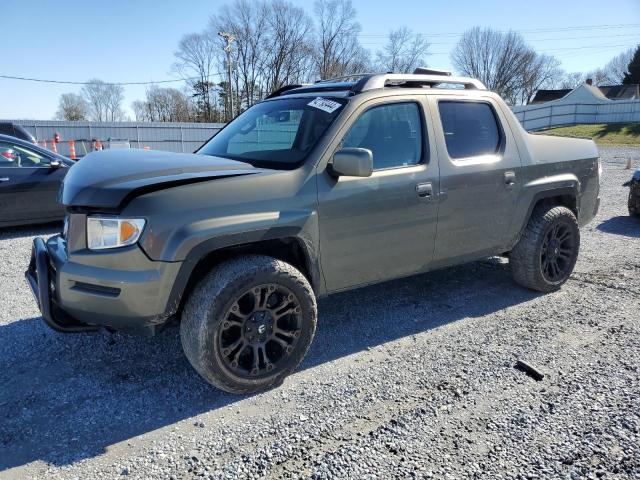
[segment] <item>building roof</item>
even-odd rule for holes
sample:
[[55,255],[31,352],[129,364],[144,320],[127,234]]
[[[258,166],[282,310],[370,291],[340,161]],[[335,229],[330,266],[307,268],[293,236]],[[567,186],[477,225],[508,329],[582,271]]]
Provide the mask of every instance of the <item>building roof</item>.
[[606,97],[612,100],[623,100],[640,99],[640,85],[633,84],[631,85],[618,85],[602,86],[598,87]]
[[[598,98],[602,96],[610,100],[623,100],[640,99],[640,85],[625,85],[593,86],[587,85]],[[536,94],[529,104],[539,104],[557,100],[562,98],[576,89],[567,89],[547,90],[543,89],[536,92]]]
[[568,89],[548,90],[545,89],[537,91],[534,97],[528,104],[538,104],[556,100],[563,97],[572,91],[572,89]]

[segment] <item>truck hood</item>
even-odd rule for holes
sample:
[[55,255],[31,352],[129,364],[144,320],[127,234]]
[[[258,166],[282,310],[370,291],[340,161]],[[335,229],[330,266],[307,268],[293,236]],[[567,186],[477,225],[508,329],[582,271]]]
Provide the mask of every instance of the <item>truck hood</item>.
[[264,171],[246,163],[207,155],[138,150],[134,149],[95,152],[88,155],[71,167],[64,180],[61,190],[61,202],[66,206],[117,209],[133,197],[153,191],[185,184],[233,176],[257,174]]

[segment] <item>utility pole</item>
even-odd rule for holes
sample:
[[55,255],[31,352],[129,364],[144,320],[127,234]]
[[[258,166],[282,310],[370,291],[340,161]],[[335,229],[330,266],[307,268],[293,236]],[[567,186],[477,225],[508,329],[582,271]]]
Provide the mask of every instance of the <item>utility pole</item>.
[[228,95],[229,93],[230,116],[229,120],[233,119],[234,113],[233,97],[232,82],[232,75],[231,52],[232,52],[231,45],[235,40],[235,37],[231,34],[227,32],[218,32],[218,35],[226,41],[226,46],[223,48],[227,55],[227,59],[228,81],[229,88]]

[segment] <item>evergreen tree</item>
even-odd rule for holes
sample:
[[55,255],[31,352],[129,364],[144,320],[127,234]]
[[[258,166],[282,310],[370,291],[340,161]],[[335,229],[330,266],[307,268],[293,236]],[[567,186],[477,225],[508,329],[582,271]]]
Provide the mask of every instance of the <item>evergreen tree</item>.
[[623,80],[623,84],[640,84],[640,44],[636,49],[630,63],[629,64]]

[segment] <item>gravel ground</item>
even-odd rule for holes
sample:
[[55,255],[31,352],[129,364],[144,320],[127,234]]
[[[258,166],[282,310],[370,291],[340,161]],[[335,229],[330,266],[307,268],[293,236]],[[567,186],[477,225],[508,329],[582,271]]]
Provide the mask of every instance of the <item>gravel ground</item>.
[[[640,478],[640,259],[640,223],[626,216],[626,190],[620,186],[631,174],[623,165],[629,156],[640,166],[640,148],[609,148],[600,150],[604,161],[601,210],[596,220],[583,230],[582,251],[573,277],[559,292],[542,295],[519,288],[511,282],[504,262],[494,259],[329,297],[320,301],[317,337],[303,365],[282,387],[255,396],[237,397],[212,389],[195,374],[182,354],[177,329],[170,329],[153,339],[118,334],[60,335],[44,327],[21,275],[27,263],[32,235],[52,234],[59,226],[0,232],[2,290],[0,296],[0,478],[58,478],[62,479],[129,478],[158,479],[263,477],[276,478]],[[513,368],[516,358],[525,359],[546,373],[540,382]]]

